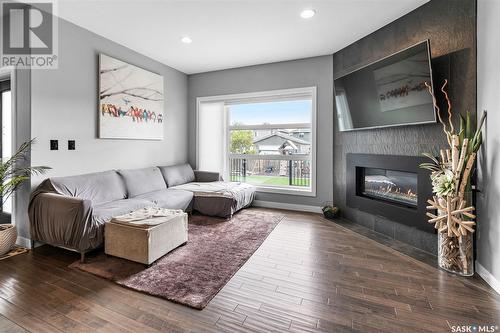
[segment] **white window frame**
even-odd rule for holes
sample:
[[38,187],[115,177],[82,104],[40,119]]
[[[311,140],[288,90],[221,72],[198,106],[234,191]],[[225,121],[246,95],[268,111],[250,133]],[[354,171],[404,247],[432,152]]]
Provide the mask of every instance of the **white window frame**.
[[[10,80],[11,92],[11,137],[11,150],[13,153],[16,151],[17,143],[16,139],[17,127],[17,103],[17,89],[16,68],[11,66],[6,67],[0,67],[0,80]],[[16,193],[13,193],[10,198],[11,202],[11,224],[15,225],[17,224],[16,217],[17,206],[16,201]]]
[[[227,104],[244,103],[248,103],[265,100],[274,101],[281,98],[286,99],[294,96],[311,96],[312,105],[311,106],[311,145],[312,145],[310,157],[311,169],[311,184],[310,188],[291,187],[257,186],[257,192],[273,193],[316,197],[317,179],[317,120],[317,88],[314,86],[311,87],[306,87],[255,92],[234,94],[200,97],[196,97],[196,164],[198,168],[198,127],[198,123],[200,107],[202,103],[211,102],[223,102]],[[229,147],[230,134],[229,117],[226,106],[225,114],[226,118],[226,148]],[[243,126],[237,127],[243,129],[248,127],[252,129],[264,127],[267,125],[247,125]],[[226,173],[228,173],[229,155],[227,151],[225,152],[226,160]],[[229,174],[223,174],[224,179],[228,179]],[[287,127],[294,128],[294,124],[287,124]],[[280,159],[286,159],[286,156],[280,156]],[[272,155],[266,155],[267,158]]]

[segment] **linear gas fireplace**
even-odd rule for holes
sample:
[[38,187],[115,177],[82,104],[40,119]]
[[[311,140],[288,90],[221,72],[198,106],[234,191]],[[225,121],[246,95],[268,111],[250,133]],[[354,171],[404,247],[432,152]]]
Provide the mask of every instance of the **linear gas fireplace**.
[[413,208],[417,208],[418,200],[418,191],[417,186],[418,178],[418,174],[412,172],[408,172],[375,168],[359,167],[357,171],[361,173],[357,187],[357,193],[364,196],[375,199],[405,206]]
[[432,194],[428,173],[417,166],[425,160],[419,157],[405,156],[358,154],[347,154],[347,206],[371,213],[383,216],[391,220],[431,232],[435,230],[426,221],[426,201]]

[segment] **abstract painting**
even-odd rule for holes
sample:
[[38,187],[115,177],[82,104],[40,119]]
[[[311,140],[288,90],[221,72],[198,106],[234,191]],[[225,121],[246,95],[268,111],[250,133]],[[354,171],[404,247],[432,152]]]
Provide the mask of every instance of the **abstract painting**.
[[116,139],[162,140],[164,131],[164,85],[162,76],[103,54],[99,54],[99,138]]

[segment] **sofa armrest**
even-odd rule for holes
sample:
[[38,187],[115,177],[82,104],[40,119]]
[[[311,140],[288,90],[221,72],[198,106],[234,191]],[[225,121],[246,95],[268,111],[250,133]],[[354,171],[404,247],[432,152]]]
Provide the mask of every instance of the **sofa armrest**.
[[216,181],[223,180],[219,173],[217,172],[213,172],[196,170],[194,171],[195,177],[195,181],[198,182],[211,182]]
[[92,225],[92,201],[53,193],[40,193],[33,197],[30,203],[29,208],[30,231],[32,240],[36,241],[40,241],[48,244],[67,247],[80,252],[84,252],[90,249],[89,241],[89,237],[99,237],[92,232],[96,228]]

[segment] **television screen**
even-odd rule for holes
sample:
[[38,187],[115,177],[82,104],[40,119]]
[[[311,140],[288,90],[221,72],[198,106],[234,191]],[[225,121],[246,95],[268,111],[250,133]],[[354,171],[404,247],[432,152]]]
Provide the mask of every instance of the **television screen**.
[[432,85],[432,74],[430,60],[429,42],[425,41],[339,78],[334,80],[337,115],[340,131],[347,131],[361,129],[418,124],[436,122],[436,116],[433,106],[432,96],[428,92],[425,81]]

